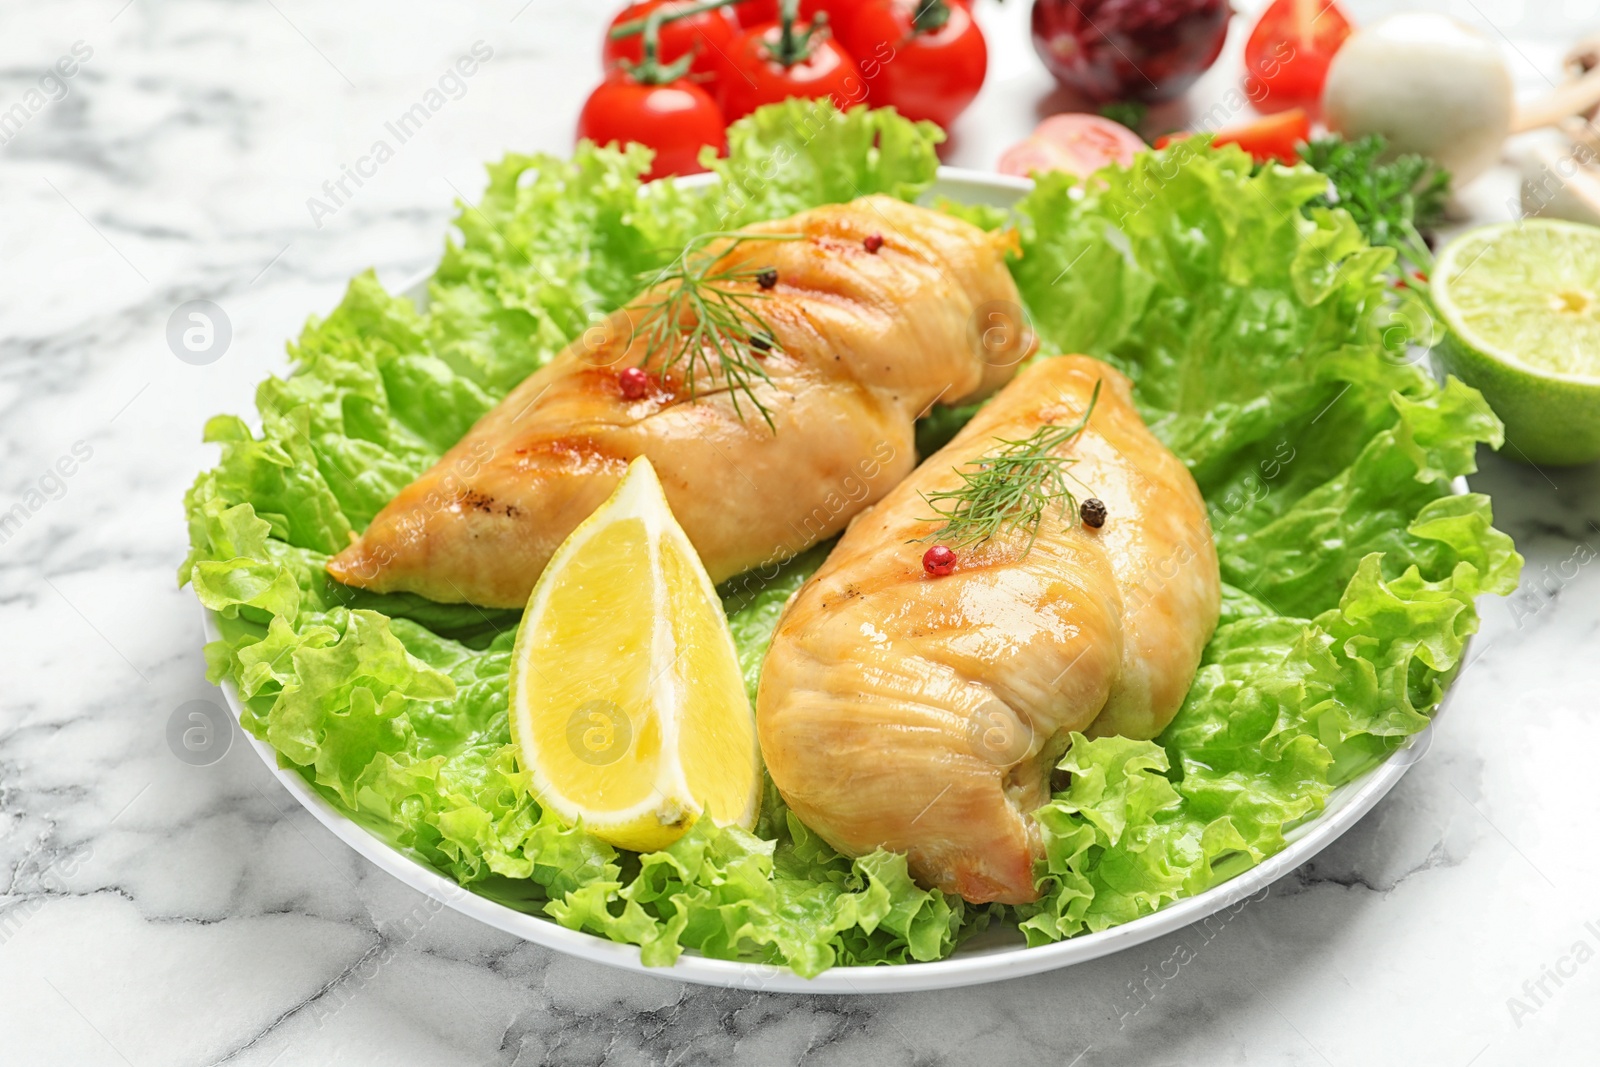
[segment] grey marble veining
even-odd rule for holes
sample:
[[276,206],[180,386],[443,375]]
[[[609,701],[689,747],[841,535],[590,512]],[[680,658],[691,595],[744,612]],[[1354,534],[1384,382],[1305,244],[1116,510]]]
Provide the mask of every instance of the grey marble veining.
[[[38,89],[39,104],[0,146],[0,510],[26,505],[0,551],[0,1063],[10,1065],[735,1064],[1444,1064],[1589,1063],[1600,1040],[1600,914],[1592,758],[1600,739],[1600,470],[1540,474],[1488,455],[1477,478],[1530,562],[1517,598],[1487,605],[1483,632],[1430,752],[1355,830],[1235,915],[1071,970],[967,990],[873,998],[788,996],[701,988],[599,968],[508,937],[429,902],[363,861],[302,812],[242,742],[205,767],[182,763],[168,744],[169,724],[185,701],[221,701],[204,679],[198,609],[173,579],[186,545],[179,497],[211,453],[198,439],[207,415],[248,410],[255,383],[284,364],[282,343],[368,265],[396,285],[433,263],[456,197],[481,188],[481,163],[509,149],[566,149],[608,5],[540,0],[460,5],[292,0],[74,0],[39,6],[8,0],[0,40],[0,113]],[[950,161],[982,166],[1031,125],[1049,89],[1022,32],[1026,4],[984,9],[995,57],[991,84],[952,142]],[[476,41],[493,51],[465,88],[330,215],[307,207]],[[1519,41],[1520,80],[1534,88],[1551,68],[1562,18],[1595,20],[1593,3],[1466,5]],[[176,360],[164,341],[171,311],[191,298],[215,301],[233,326],[226,355],[205,367]],[[87,49],[61,90],[41,77]],[[1489,216],[1505,197],[1491,189],[1472,202]]]

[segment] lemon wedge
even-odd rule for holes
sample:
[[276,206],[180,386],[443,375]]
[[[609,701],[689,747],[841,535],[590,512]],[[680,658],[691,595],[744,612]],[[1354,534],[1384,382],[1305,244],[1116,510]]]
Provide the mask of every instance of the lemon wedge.
[[534,586],[515,645],[510,676],[510,729],[535,795],[542,804],[616,847],[648,852],[669,846],[704,813],[720,824],[753,828],[760,798],[760,758],[753,714],[743,683],[731,632],[709,576],[670,508],[650,462],[635,459],[612,496],[563,542]]

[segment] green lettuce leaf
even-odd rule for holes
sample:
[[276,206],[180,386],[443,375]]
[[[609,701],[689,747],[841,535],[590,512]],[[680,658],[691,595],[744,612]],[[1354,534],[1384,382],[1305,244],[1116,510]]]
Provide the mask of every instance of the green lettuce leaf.
[[938,165],[936,146],[945,139],[942,131],[930,122],[909,123],[890,109],[854,108],[841,114],[828,100],[793,99],[763,108],[729,128],[729,157],[709,163],[721,179],[719,191],[710,201],[717,206],[716,225],[707,229],[725,229],[786,216],[822,203],[845,202],[867,195],[882,194],[912,201],[928,186]]

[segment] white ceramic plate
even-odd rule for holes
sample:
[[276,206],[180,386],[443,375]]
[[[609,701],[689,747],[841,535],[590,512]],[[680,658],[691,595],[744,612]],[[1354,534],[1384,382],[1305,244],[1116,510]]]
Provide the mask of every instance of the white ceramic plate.
[[[965,986],[1025,976],[1095,959],[1180,929],[1248,898],[1305,862],[1346,831],[1381,799],[1428,747],[1434,726],[1430,726],[1368,774],[1333,791],[1321,816],[1286,833],[1287,848],[1261,864],[1198,896],[1181,900],[1156,913],[1110,929],[1035,948],[1027,948],[1016,931],[993,931],[964,943],[950,958],[936,962],[874,967],[836,967],[808,980],[783,967],[710,959],[686,951],[672,968],[645,968],[637,948],[568,929],[548,919],[523,913],[476,895],[394,849],[336,809],[293,770],[280,767],[274,749],[245,732],[246,739],[289,792],[324,826],[374,865],[442,904],[513,935],[590,961],[657,976],[708,985],[776,991],[840,994],[901,992]],[[1027,180],[943,167],[928,196],[1008,207],[1032,187]],[[230,680],[222,686],[235,717],[243,711],[237,690]],[[221,639],[214,614],[206,611],[204,625],[208,641]],[[421,304],[426,302],[425,279],[404,290]],[[1457,492],[1466,492],[1465,481],[1457,481]]]

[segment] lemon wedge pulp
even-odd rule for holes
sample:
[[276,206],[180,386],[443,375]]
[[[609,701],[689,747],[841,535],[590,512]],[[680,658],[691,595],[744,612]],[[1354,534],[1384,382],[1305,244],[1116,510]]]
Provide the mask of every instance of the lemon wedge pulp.
[[669,846],[704,813],[720,824],[753,828],[760,796],[760,757],[752,710],[746,694],[731,633],[712,583],[693,546],[675,519],[650,462],[634,459],[613,495],[563,542],[534,586],[515,645],[509,686],[511,734],[538,801],[616,847],[648,852]]

